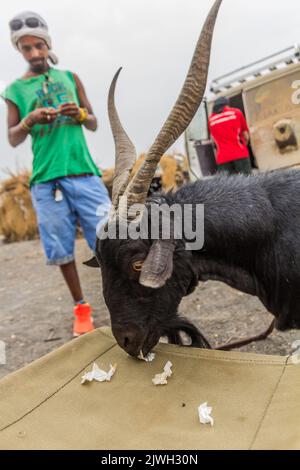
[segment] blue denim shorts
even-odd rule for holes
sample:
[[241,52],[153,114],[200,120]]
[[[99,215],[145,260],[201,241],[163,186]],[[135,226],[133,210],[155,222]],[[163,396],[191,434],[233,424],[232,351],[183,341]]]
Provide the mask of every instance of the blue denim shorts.
[[95,250],[96,238],[96,231],[107,221],[111,203],[108,192],[101,178],[97,176],[82,176],[71,178],[67,177],[40,184],[36,184],[32,186],[31,191],[33,205],[37,214],[40,235],[47,259],[47,264],[52,265],[62,265],[67,264],[74,260],[74,250],[76,235],[77,224],[79,223],[83,231],[84,236],[91,250]]

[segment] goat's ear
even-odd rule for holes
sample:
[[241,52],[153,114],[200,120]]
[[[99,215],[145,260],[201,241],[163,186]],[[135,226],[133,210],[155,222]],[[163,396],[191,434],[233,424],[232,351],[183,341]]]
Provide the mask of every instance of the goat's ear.
[[94,255],[94,257],[87,261],[83,262],[83,264],[89,267],[98,268],[99,268],[99,264],[96,257]]
[[153,242],[148,255],[143,265],[139,281],[141,285],[154,289],[158,289],[164,286],[173,273],[173,256],[175,248],[174,242],[169,240],[157,240]]

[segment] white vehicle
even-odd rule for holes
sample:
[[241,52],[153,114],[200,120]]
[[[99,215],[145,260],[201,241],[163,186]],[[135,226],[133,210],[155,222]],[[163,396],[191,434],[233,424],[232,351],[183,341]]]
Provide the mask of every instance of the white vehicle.
[[214,103],[216,99],[223,96],[229,98],[230,106],[238,108],[245,114],[250,131],[250,151],[253,168],[263,171],[273,170],[300,165],[300,46],[297,45],[248,65],[216,79],[211,84],[211,95],[203,101],[194,119],[185,134],[186,148],[190,166],[190,175],[192,180],[215,174],[216,168],[214,146],[209,134],[207,122]]

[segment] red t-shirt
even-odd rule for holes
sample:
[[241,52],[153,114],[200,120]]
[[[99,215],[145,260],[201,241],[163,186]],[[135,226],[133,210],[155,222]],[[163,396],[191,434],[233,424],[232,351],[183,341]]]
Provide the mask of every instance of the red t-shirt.
[[242,133],[245,131],[249,131],[244,115],[239,109],[229,107],[225,107],[222,113],[218,114],[212,114],[209,118],[208,122],[209,126],[209,131],[215,142],[217,147],[217,157],[216,155],[217,164],[222,164],[241,159],[248,158],[249,154],[248,148],[245,144]]

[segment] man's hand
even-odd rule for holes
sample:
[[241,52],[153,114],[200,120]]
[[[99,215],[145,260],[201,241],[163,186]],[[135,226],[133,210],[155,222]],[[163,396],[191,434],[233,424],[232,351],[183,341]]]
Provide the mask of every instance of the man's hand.
[[58,112],[55,108],[37,108],[28,115],[25,119],[26,124],[30,127],[32,127],[37,124],[49,124],[51,123],[57,118]]
[[77,119],[79,116],[80,118],[80,109],[76,103],[74,102],[70,102],[61,105],[58,110],[62,116],[68,116]]

